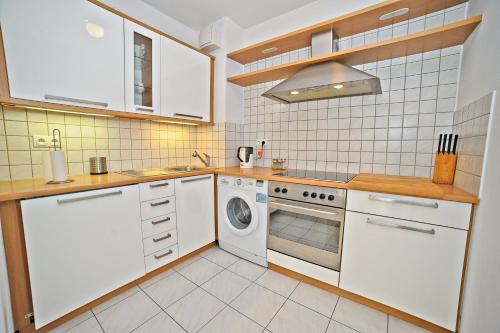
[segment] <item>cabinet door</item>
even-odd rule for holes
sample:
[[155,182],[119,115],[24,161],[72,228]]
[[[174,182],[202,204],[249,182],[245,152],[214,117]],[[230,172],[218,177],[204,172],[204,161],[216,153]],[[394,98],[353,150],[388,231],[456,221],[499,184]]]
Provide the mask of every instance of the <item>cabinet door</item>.
[[351,212],[347,212],[345,222],[343,248],[340,276],[340,287],[347,290],[421,318],[453,331],[455,330],[466,239],[468,235],[466,231],[421,223]]
[[140,214],[138,185],[122,187],[25,200],[21,202],[36,329],[144,275],[145,269]]
[[124,90],[123,19],[85,0],[49,0],[45,1],[31,0],[5,0],[0,2],[0,14],[11,96],[16,98],[115,110],[124,110]]
[[175,184],[176,192],[177,229],[178,235],[179,257],[185,255],[202,247],[215,240],[214,209],[214,182],[213,175],[203,175],[177,179]]
[[141,26],[125,19],[125,102],[127,111],[132,112],[150,114],[160,114],[160,35]]
[[210,121],[210,100],[211,66],[209,57],[174,41],[162,36],[161,43],[161,51],[162,59],[161,63],[162,85],[161,89],[162,93],[162,115],[166,116],[193,120],[206,121]]

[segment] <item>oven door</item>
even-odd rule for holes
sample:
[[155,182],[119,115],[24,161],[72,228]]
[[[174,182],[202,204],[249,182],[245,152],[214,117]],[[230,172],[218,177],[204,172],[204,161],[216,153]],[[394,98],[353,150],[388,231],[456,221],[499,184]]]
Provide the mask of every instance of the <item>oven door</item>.
[[270,198],[268,206],[269,215],[268,220],[268,248],[275,251],[309,262],[315,264],[338,271],[340,268],[340,262],[344,221],[344,209],[330,207],[276,198]]

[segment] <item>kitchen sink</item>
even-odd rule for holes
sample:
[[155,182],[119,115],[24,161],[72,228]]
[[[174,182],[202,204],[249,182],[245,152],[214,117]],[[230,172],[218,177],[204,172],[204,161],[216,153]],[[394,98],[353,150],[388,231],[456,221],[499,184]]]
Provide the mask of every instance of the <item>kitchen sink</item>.
[[166,168],[154,168],[140,169],[124,170],[117,173],[138,178],[165,175],[174,173],[185,172],[197,171],[204,170],[213,169],[213,167],[199,167],[187,165],[188,166],[178,166]]
[[203,170],[211,168],[209,167],[199,167],[187,165],[188,166],[180,166],[168,168],[166,168],[167,170],[176,171],[186,172]]

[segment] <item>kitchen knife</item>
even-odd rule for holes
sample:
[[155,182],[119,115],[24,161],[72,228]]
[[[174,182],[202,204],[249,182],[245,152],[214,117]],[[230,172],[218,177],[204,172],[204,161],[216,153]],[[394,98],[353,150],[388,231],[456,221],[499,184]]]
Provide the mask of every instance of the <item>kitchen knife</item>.
[[457,133],[454,138],[453,149],[453,154],[456,155],[457,144],[459,135]]
[[440,134],[439,137],[438,148],[438,153],[437,151],[438,155],[441,151],[442,138],[443,134]]
[[451,152],[452,143],[453,139],[452,141],[453,137],[453,134],[449,134],[448,144],[447,153],[450,154]]
[[445,134],[444,135],[443,139],[443,143],[441,151],[444,155],[446,148],[447,136],[449,135]]

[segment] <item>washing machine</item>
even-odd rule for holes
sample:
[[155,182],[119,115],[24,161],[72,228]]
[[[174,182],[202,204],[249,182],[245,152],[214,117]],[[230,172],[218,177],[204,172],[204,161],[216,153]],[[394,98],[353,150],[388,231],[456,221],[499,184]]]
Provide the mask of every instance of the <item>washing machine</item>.
[[228,176],[218,176],[218,236],[219,246],[223,249],[240,257],[263,266],[267,266],[266,251],[267,229],[267,198],[268,182],[265,180],[251,179]]

